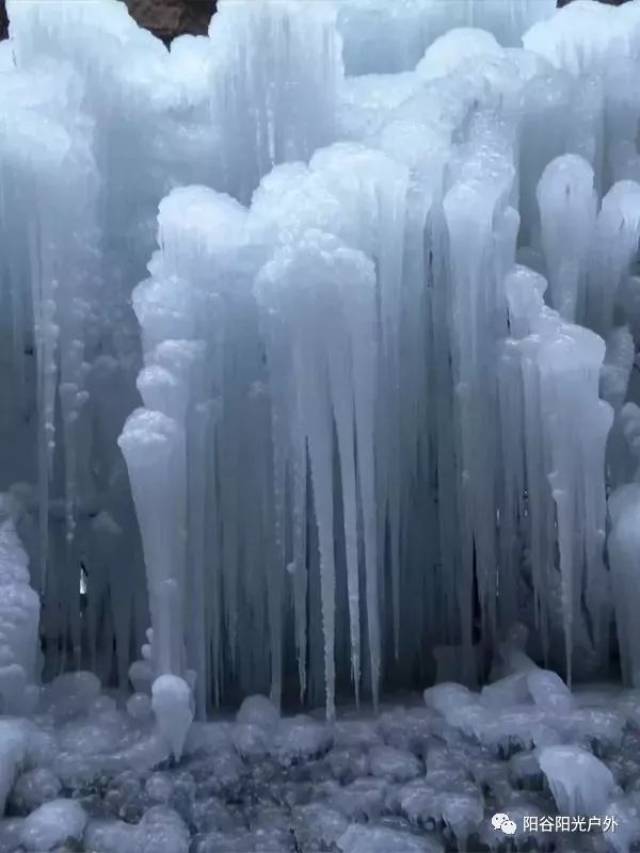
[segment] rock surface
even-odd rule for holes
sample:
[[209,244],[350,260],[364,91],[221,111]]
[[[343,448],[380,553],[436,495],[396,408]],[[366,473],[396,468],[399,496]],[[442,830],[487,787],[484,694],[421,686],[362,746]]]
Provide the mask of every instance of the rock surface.
[[217,0],[126,0],[129,10],[138,23],[148,29],[164,41],[168,42],[178,35],[187,34],[197,35],[207,33],[209,22],[215,10]]

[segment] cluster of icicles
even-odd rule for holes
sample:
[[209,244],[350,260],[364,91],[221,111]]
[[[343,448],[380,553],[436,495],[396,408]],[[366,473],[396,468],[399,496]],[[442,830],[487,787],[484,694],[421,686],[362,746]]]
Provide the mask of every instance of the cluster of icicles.
[[617,643],[625,681],[640,683],[640,407],[640,389],[632,367],[640,334],[640,278],[634,276],[640,232],[640,1],[617,8],[581,0],[556,13],[553,0],[339,0],[321,3],[221,0],[208,37],[182,37],[167,48],[131,21],[122,2],[8,1],[12,39],[0,47],[0,378],[4,402],[0,427],[0,489],[10,492],[13,517],[31,559],[33,585],[41,591],[46,676],[79,665],[126,686],[132,661],[136,675],[181,675],[194,687],[198,713],[249,691],[325,703],[330,716],[342,695],[377,699],[382,689],[452,678],[471,684],[482,678],[492,650],[517,621],[530,626],[532,656],[577,678],[608,674]]

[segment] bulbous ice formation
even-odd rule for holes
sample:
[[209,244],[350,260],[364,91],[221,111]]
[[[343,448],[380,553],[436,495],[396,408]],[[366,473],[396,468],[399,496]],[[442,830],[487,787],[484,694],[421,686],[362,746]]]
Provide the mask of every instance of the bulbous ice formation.
[[32,712],[37,700],[37,682],[39,678],[39,631],[40,603],[37,593],[31,588],[28,567],[28,559],[17,535],[10,513],[10,500],[3,496],[0,500],[0,706],[2,714],[9,715]]
[[169,746],[172,754],[176,761],[180,760],[188,732],[194,717],[192,692],[188,684],[182,679],[175,675],[160,675],[152,684],[152,693],[151,706],[155,715],[159,731]]

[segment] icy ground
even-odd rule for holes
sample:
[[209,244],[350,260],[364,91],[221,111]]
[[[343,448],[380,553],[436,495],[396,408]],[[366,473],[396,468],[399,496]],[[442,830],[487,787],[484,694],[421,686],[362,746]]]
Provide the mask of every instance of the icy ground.
[[[571,695],[556,675],[534,667],[509,674],[476,694],[459,684],[441,684],[402,705],[387,705],[375,716],[345,709],[331,725],[319,713],[282,718],[266,697],[249,697],[234,718],[192,724],[180,762],[167,759],[168,747],[156,727],[148,698],[136,693],[124,706],[104,692],[91,673],[65,674],[44,688],[38,712],[31,720],[4,718],[0,723],[0,810],[6,796],[6,815],[0,823],[0,852],[59,850],[117,853],[240,853],[292,851],[342,851],[346,853],[424,853],[485,850],[626,851],[640,842],[640,693],[603,685],[584,688]],[[524,818],[559,815],[615,820],[615,829],[565,832],[525,829]],[[490,818],[496,813],[506,813],[517,827],[513,837],[494,829]]]

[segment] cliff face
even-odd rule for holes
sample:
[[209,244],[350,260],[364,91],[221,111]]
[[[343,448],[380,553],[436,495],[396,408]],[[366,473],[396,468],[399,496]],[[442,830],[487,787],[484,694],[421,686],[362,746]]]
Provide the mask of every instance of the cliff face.
[[6,38],[7,34],[8,26],[8,22],[4,0],[0,0],[0,40]]
[[209,22],[215,10],[217,0],[126,0],[127,4],[132,15],[140,25],[148,29],[165,42],[170,42],[174,37],[184,34],[206,34]]

